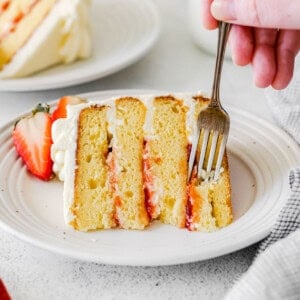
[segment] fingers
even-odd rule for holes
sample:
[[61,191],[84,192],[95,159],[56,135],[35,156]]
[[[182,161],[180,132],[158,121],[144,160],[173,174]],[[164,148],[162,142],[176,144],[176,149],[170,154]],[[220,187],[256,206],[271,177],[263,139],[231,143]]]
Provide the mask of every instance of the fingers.
[[255,46],[253,58],[252,62],[254,79],[254,83],[259,87],[263,88],[267,87],[272,84],[273,81],[276,74],[276,58],[275,47],[277,39],[277,30],[273,29],[266,29],[256,28],[254,30]]
[[202,8],[201,6],[202,18],[203,26],[208,29],[214,29],[216,28],[218,24],[216,19],[211,15],[211,5],[213,1],[214,0],[202,0],[201,2]]
[[277,43],[277,71],[274,79],[271,85],[276,89],[282,89],[286,87],[289,83],[293,75],[295,57],[300,49],[300,31],[288,30],[280,31]]
[[300,0],[263,0],[265,1],[257,0],[216,0],[212,2],[211,11],[213,16],[217,19],[240,25],[269,28],[298,29],[300,28],[300,17],[299,19],[300,4]]
[[[297,14],[300,10],[300,0],[294,0],[289,1],[283,0],[202,0],[202,15],[203,25],[208,29],[213,29],[217,27],[217,19],[227,21],[234,24],[247,25],[245,26],[234,25],[231,30],[229,41],[231,48],[232,57],[235,64],[243,66],[252,63],[254,81],[257,86],[263,88],[271,85],[278,90],[286,87],[292,78],[295,58],[300,49],[300,31],[290,29],[300,29],[300,19]],[[279,28],[282,30],[270,29],[272,28]]]
[[254,51],[254,41],[253,32],[252,28],[241,26],[235,25],[233,26],[232,26],[229,38],[229,41],[231,52],[233,62],[237,65],[244,66],[250,63],[251,63]]
[[255,84],[259,87],[265,88],[271,85],[276,89],[283,89],[288,85],[293,75],[294,63],[295,57],[300,49],[300,31],[292,30],[280,30],[280,31],[269,29],[257,29],[254,30],[254,36],[255,44],[254,53],[252,61],[254,80]]

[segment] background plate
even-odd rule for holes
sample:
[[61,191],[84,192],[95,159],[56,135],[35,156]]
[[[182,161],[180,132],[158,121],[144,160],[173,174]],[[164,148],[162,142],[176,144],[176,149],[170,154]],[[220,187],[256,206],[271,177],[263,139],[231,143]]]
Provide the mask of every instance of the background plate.
[[[15,119],[0,129],[0,226],[23,240],[48,250],[78,259],[102,263],[124,265],[139,265],[148,266],[184,263],[208,259],[234,251],[250,245],[264,238],[269,232],[289,193],[288,175],[290,168],[299,164],[299,148],[288,135],[276,127],[244,111],[233,108],[229,110],[231,118],[231,129],[228,145],[229,162],[231,173],[234,222],[226,228],[213,233],[204,233],[192,232],[157,223],[143,231],[110,230],[84,233],[75,231],[64,224],[62,196],[63,186],[59,181],[43,182],[31,176],[17,156],[12,144],[11,135]],[[117,91],[99,92],[86,95],[91,100],[98,100],[117,95],[130,95],[146,93],[145,91],[128,91]]]
[[103,77],[118,71],[126,67],[135,62],[147,53],[154,44],[159,34],[160,22],[157,9],[153,3],[149,0],[100,0],[93,0],[91,17],[93,37],[93,56],[89,59],[80,61],[66,65],[60,65],[26,78],[0,80],[0,91],[27,91],[51,89],[65,87],[83,83]]

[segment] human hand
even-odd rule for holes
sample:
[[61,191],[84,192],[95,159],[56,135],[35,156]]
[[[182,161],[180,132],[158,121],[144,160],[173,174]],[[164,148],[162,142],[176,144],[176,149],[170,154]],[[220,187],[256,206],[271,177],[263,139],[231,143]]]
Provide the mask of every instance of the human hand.
[[253,68],[254,83],[259,87],[267,87],[271,85],[276,89],[281,89],[286,87],[289,83],[293,75],[294,63],[295,58],[300,49],[300,0],[229,0],[202,0],[202,18],[204,26],[208,29],[213,29],[217,27],[217,20],[221,20],[229,22],[233,24],[230,35],[229,40],[233,62],[238,65],[244,66],[251,63]]

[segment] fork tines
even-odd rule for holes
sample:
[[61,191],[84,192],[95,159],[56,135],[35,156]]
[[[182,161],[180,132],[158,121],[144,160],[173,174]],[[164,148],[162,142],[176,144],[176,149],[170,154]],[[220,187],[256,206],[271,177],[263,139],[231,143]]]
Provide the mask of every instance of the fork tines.
[[192,147],[189,162],[189,172],[188,181],[192,177],[196,177],[203,180],[208,180],[212,179],[217,180],[221,170],[221,167],[228,135],[229,127],[229,118],[226,111],[212,108],[207,108],[199,114],[197,125],[197,134],[192,142]]

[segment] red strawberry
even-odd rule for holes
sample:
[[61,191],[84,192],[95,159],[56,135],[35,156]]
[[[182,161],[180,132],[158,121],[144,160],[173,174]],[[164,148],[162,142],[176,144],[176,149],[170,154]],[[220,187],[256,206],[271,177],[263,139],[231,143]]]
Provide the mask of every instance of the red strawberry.
[[52,118],[49,112],[49,106],[39,104],[30,116],[23,118],[16,123],[13,133],[13,142],[18,153],[22,158],[28,169],[35,176],[43,180],[49,180],[52,174],[52,161],[50,156],[51,144],[52,144],[51,133]]
[[11,298],[2,280],[1,279],[0,277],[0,299],[3,300],[10,300]]
[[74,96],[63,96],[58,102],[58,104],[55,110],[53,111],[52,116],[53,122],[59,118],[66,118],[67,116],[67,105],[72,105],[79,104],[84,102],[84,100],[78,97]]

